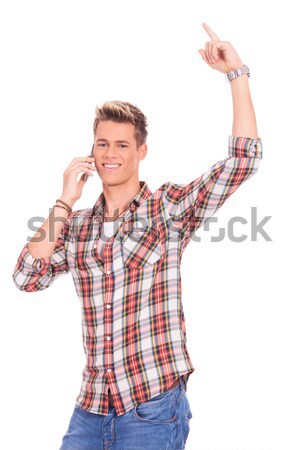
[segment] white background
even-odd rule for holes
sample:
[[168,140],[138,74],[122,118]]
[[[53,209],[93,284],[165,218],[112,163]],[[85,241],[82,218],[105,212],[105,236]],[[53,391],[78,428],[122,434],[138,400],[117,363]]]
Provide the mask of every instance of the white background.
[[[202,242],[191,242],[184,253],[182,264],[183,302],[187,325],[188,348],[196,370],[189,379],[188,394],[193,415],[187,450],[295,450],[300,448],[299,286],[299,217],[298,208],[299,186],[299,44],[296,2],[194,1],[21,1],[2,2],[0,14],[1,58],[1,237],[1,412],[5,414],[0,439],[4,450],[57,450],[66,431],[80,386],[84,359],[82,344],[79,301],[70,275],[61,276],[48,290],[30,294],[18,291],[13,283],[12,273],[21,250],[31,232],[26,224],[31,216],[48,217],[49,209],[61,193],[63,172],[73,157],[86,155],[90,151],[95,107],[107,100],[126,100],[138,105],[149,120],[148,156],[140,165],[140,180],[146,180],[153,192],[166,181],[189,182],[227,155],[227,142],[232,130],[232,104],[230,87],[223,74],[209,68],[198,53],[209,39],[202,25],[203,20],[214,29],[221,39],[230,41],[251,71],[250,86],[264,152],[259,172],[241,186],[216,214],[218,221],[209,232],[201,231]],[[227,229],[229,219],[235,216],[245,217],[248,225],[236,224],[235,235],[247,234],[248,238],[239,244],[226,237],[222,242],[210,242],[220,226]],[[75,209],[91,207],[102,191],[101,180],[95,175],[87,184]],[[250,236],[251,210],[256,207],[259,222],[265,216],[272,216],[264,228],[272,240],[267,242],[260,234],[255,242]]]

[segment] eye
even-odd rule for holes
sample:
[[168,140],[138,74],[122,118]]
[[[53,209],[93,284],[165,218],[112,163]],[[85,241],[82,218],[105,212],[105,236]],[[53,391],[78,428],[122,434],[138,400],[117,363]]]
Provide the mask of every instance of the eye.
[[[102,147],[108,145],[104,143],[100,143],[99,142],[98,147]],[[120,143],[119,147],[125,148],[129,147],[127,145],[121,144]]]

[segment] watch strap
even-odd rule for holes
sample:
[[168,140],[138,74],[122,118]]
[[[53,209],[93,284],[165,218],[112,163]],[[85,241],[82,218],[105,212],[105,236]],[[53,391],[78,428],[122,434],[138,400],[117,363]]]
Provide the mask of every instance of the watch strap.
[[226,74],[226,78],[228,82],[232,81],[233,79],[238,77],[239,76],[246,74],[247,74],[249,79],[250,75],[250,71],[248,66],[247,65],[243,65],[241,68],[234,70],[231,71]]

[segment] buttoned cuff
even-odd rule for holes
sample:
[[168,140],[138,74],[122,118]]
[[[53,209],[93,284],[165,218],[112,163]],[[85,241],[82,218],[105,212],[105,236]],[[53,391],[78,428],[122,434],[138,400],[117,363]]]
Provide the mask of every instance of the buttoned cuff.
[[230,135],[229,137],[228,146],[229,156],[232,157],[242,158],[245,157],[252,157],[261,159],[263,155],[263,151],[262,142],[260,138],[256,139],[245,137],[236,136]]
[[21,264],[23,267],[23,271],[26,272],[34,272],[42,274],[40,275],[46,274],[50,266],[51,262],[51,257],[45,257],[37,258],[33,257],[33,256],[28,249],[28,244],[25,244],[25,245],[20,255],[21,260]]

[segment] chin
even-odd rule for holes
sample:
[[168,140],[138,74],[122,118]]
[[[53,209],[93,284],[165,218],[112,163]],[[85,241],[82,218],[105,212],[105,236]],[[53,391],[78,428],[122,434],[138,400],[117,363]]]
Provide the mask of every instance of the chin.
[[115,178],[110,176],[104,177],[106,176],[102,177],[101,176],[102,183],[108,186],[113,186],[122,184],[125,181],[119,178]]

